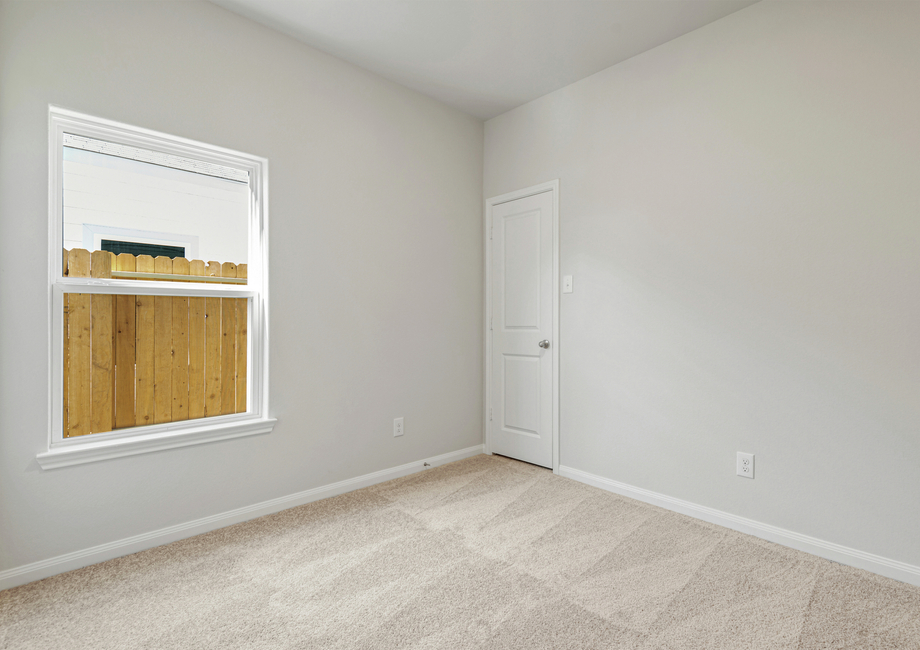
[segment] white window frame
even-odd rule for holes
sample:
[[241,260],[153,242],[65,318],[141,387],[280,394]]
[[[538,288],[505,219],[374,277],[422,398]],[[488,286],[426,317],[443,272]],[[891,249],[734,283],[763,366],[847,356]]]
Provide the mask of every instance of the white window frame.
[[[84,114],[49,105],[49,363],[48,448],[38,453],[36,458],[42,470],[239,437],[270,433],[276,420],[268,415],[268,176],[268,159]],[[247,171],[250,179],[250,211],[248,281],[246,285],[200,284],[181,282],[65,277],[62,268],[63,232],[63,144],[65,132],[168,154],[195,159]],[[129,428],[71,438],[63,438],[63,297],[65,293],[98,293],[114,295],[134,295],[244,298],[249,300],[247,412]]]

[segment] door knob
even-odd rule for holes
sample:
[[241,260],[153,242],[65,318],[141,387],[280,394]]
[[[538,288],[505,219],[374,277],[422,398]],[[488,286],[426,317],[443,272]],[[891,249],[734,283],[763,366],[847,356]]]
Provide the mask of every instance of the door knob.
[[547,340],[543,340],[538,343],[538,346],[544,349],[548,349],[550,346],[550,342]]

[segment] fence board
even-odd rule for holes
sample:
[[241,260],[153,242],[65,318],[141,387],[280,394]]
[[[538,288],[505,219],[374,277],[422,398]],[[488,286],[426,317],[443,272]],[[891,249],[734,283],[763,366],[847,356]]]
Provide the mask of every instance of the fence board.
[[[187,297],[172,297],[172,335],[173,357],[172,382],[172,422],[189,419],[189,407],[188,403],[189,393],[189,338],[188,334],[189,320],[189,306]],[[188,259],[176,257],[172,261],[172,274],[177,275],[189,275],[190,266]]]
[[[92,394],[91,417],[91,429],[92,433],[111,431],[114,425],[115,370],[114,365],[114,299],[113,295],[93,294],[91,298],[91,335],[92,347],[91,390]],[[111,278],[112,264],[115,255],[107,251],[93,251],[91,255],[91,276],[97,278]]]
[[[221,302],[221,400],[222,407],[221,412],[225,414],[235,413],[236,385],[236,299],[223,298]],[[235,278],[237,269],[234,263],[225,262],[221,266],[221,277],[228,278]]]
[[[248,299],[236,299],[236,331],[237,335],[236,346],[236,412],[247,412],[247,369],[248,347]],[[248,264],[238,264],[237,269],[237,278],[248,278]]]
[[[204,417],[205,413],[205,379],[206,351],[205,334],[206,298],[188,298],[189,308],[189,401],[188,418],[193,419]],[[206,272],[205,263],[201,260],[191,260],[189,274],[195,276],[204,276]]]
[[[154,296],[136,295],[136,338],[135,357],[136,361],[135,376],[135,425],[140,426],[155,424],[155,301]],[[141,272],[153,273],[155,268],[154,257],[147,255],[136,256],[136,271]]]
[[[91,355],[91,318],[90,295],[73,293],[69,300],[69,323],[68,328],[70,339],[69,389],[68,410],[69,428],[65,435],[72,436],[86,435],[91,432],[91,385],[90,381]],[[68,271],[71,277],[86,277],[90,276],[91,259],[88,250],[75,249],[69,252]]]
[[[206,356],[205,417],[222,414],[221,404],[222,399],[221,382],[221,299],[210,297],[206,299]],[[208,263],[207,275],[214,277],[221,277],[221,266],[219,262],[212,261]]]
[[[115,299],[115,316],[116,320],[115,337],[115,428],[123,428],[135,425],[135,390],[136,338],[135,324],[136,318],[136,295],[117,295]],[[136,261],[134,255],[123,253],[116,256],[116,271],[136,271]]]
[[[69,294],[65,293],[63,295],[63,410],[63,429],[65,437],[69,435],[69,389],[70,367],[69,322]],[[63,276],[68,276],[68,266],[69,250],[63,249]]]
[[[154,337],[155,341],[154,368],[155,381],[154,386],[154,397],[155,423],[171,422],[172,418],[172,369],[173,363],[172,324],[173,298],[165,296],[155,296],[154,301]],[[172,259],[164,256],[157,256],[154,261],[154,272],[158,274],[167,274],[172,272]]]

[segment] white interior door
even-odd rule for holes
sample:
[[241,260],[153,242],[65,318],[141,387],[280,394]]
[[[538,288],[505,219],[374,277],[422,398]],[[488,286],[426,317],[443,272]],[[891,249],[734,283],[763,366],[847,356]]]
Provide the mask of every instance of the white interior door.
[[490,444],[492,452],[551,468],[553,460],[553,345],[553,305],[554,275],[553,271],[554,199],[552,190],[496,205],[492,209],[492,273],[492,330]]

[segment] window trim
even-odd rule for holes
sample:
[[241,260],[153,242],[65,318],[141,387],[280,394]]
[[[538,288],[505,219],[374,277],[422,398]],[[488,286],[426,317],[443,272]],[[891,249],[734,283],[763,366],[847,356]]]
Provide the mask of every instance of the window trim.
[[[49,384],[47,449],[39,452],[35,458],[43,470],[166,449],[270,432],[276,420],[268,416],[268,221],[268,162],[265,158],[80,113],[49,104],[49,256],[48,260]],[[229,285],[91,278],[64,277],[61,256],[63,248],[63,135],[65,131],[98,139],[242,169],[249,173],[251,195],[249,234],[248,281],[246,285]],[[249,300],[249,340],[247,412],[122,429],[72,438],[63,438],[63,297],[64,293],[100,293],[114,295],[157,295],[203,297],[245,298]]]

